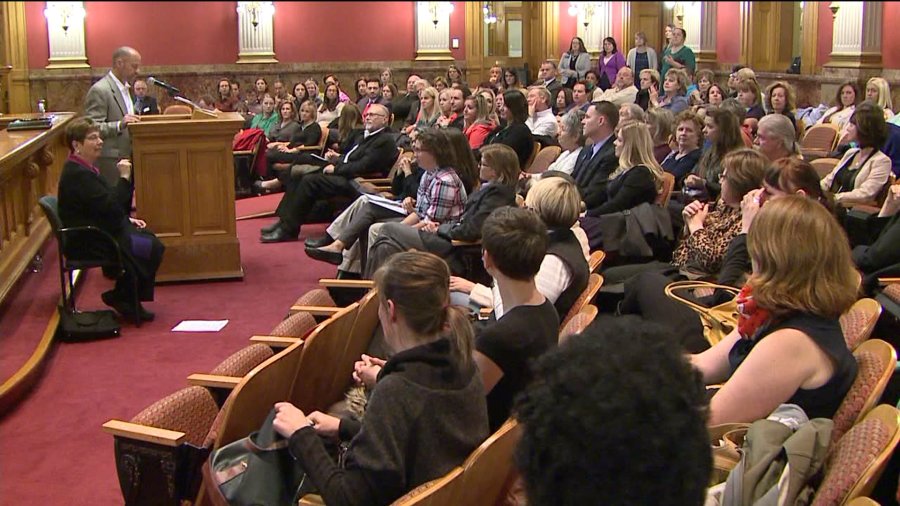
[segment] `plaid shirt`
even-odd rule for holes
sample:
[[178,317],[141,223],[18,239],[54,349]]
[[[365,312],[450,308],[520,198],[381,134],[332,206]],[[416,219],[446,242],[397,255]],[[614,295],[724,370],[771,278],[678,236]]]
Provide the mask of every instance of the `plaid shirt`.
[[465,189],[454,169],[450,168],[440,168],[432,172],[426,170],[422,177],[417,194],[415,211],[421,220],[428,220],[433,222],[442,223],[449,220],[457,220],[463,212],[467,197]]

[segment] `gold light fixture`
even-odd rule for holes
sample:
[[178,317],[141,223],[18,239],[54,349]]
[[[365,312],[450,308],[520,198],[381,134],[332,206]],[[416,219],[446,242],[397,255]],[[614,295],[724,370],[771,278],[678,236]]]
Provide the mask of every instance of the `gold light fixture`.
[[583,15],[583,24],[586,30],[595,14],[597,6],[597,2],[571,2],[568,11],[571,16],[578,16],[581,12]]
[[449,16],[453,11],[454,7],[452,2],[445,2],[429,1],[427,4],[427,8],[432,20],[432,22],[436,28],[441,18],[445,16]]
[[237,12],[240,14],[249,15],[250,17],[250,21],[254,29],[258,27],[261,17],[270,17],[274,15],[275,10],[273,2],[267,1],[263,2],[251,1],[246,2],[238,2]]
[[58,22],[66,34],[72,24],[82,21],[85,17],[86,13],[81,2],[47,2],[47,6],[44,11],[45,18],[51,23]]
[[839,2],[831,2],[829,6],[829,8],[833,14],[833,19],[835,19],[838,12],[840,8]]

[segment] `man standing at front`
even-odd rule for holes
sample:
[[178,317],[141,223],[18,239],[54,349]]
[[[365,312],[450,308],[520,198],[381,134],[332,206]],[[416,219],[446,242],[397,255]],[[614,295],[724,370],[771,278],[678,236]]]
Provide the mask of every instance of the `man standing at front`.
[[84,113],[98,124],[103,142],[101,155],[96,163],[102,175],[113,187],[120,176],[116,166],[119,160],[130,158],[132,151],[131,139],[128,129],[129,124],[141,121],[134,108],[134,100],[130,92],[129,81],[133,80],[137,74],[141,63],[141,55],[131,47],[120,47],[113,53],[111,70],[107,75],[92,85],[86,97],[84,105]]

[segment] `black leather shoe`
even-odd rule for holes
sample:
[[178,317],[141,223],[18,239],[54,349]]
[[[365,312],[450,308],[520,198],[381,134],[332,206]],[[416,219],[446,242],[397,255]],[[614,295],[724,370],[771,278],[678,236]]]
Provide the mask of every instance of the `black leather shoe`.
[[297,240],[299,232],[291,234],[284,227],[280,226],[272,232],[267,234],[263,234],[261,238],[261,243],[273,243],[293,241]]
[[314,239],[310,238],[306,239],[305,244],[306,248],[320,248],[331,244],[336,240],[326,233],[322,236]]
[[270,234],[280,227],[281,223],[280,219],[276,221],[269,225],[260,229],[260,233],[263,235]]
[[270,189],[266,188],[262,186],[263,181],[257,180],[252,183],[251,191],[255,195],[266,195],[274,192]]
[[307,255],[314,259],[337,265],[341,264],[343,260],[343,255],[338,252],[332,252],[314,248],[306,247],[305,251]]
[[[101,294],[101,298],[103,302],[114,309],[118,313],[125,318],[133,322],[137,321],[134,309],[133,301],[128,301],[121,298],[114,290],[110,290]],[[155,314],[146,310],[143,306],[139,304],[138,308],[141,321],[154,321]]]

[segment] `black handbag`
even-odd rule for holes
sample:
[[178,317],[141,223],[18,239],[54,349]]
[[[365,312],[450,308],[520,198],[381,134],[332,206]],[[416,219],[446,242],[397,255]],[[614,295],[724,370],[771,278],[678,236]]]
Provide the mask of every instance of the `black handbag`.
[[213,452],[210,457],[211,478],[228,504],[239,506],[274,506],[297,504],[300,497],[315,490],[302,468],[289,453],[288,440],[275,432],[273,425],[276,410],[272,409],[260,429],[249,436],[229,444]]

